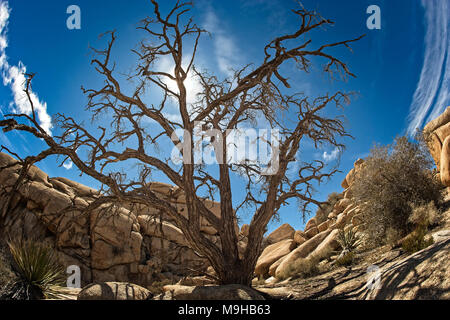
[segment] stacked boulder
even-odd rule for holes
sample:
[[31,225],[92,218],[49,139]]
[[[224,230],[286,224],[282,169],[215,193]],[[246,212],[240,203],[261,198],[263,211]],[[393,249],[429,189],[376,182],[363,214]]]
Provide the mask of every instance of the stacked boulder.
[[[80,267],[82,286],[94,282],[131,282],[148,288],[154,281],[166,279],[175,280],[188,275],[193,275],[192,270],[197,270],[200,274],[208,270],[209,262],[191,249],[184,235],[167,213],[155,209],[132,204],[119,205],[108,203],[93,207],[95,201],[101,195],[98,191],[65,178],[52,178],[36,167],[30,168],[26,181],[20,185],[13,198],[9,202],[9,211],[3,210],[8,203],[10,192],[18,178],[21,168],[15,159],[5,153],[0,153],[0,192],[0,234],[3,239],[19,237],[34,239],[46,243],[55,248],[61,264],[65,267],[73,265]],[[318,223],[315,217],[308,221],[304,230],[295,230],[288,224],[283,225],[269,235],[264,242],[264,249],[256,265],[255,272],[259,277],[280,276],[294,261],[314,255],[325,257],[338,247],[337,241],[338,229],[361,226],[359,210],[351,199],[351,187],[355,175],[364,164],[362,160],[358,160],[342,183],[345,190],[325,222]],[[156,195],[169,201],[178,208],[179,214],[187,216],[186,203],[184,193],[176,187],[161,183],[152,183],[148,186]],[[200,229],[204,236],[219,244],[218,232],[203,218]],[[244,253],[248,239],[249,225],[243,225],[239,233],[237,222],[235,222],[236,230],[239,234],[239,254]],[[205,205],[218,217],[220,217],[220,204],[209,200],[204,200]]]
[[[132,205],[119,206],[111,203],[93,207],[94,202],[100,195],[98,191],[64,178],[50,178],[47,174],[36,167],[30,168],[26,181],[19,186],[14,196],[9,202],[9,210],[5,210],[11,190],[18,179],[21,167],[13,157],[0,152],[0,193],[0,235],[3,239],[21,237],[42,241],[55,248],[61,264],[65,267],[76,265],[81,269],[82,286],[94,282],[106,282],[111,281],[130,282],[146,287],[154,281],[167,279],[176,280],[183,276],[193,274],[192,270],[205,271],[210,263],[190,248],[183,234],[166,213],[152,208],[145,208]],[[149,188],[159,196],[168,200],[179,209],[180,214],[187,216],[184,194],[174,187],[163,183],[152,183]],[[201,232],[215,243],[219,241],[217,231],[205,220],[201,220]],[[205,205],[220,218],[220,206],[216,202],[205,200]]]
[[254,274],[260,278],[266,278],[271,277],[282,278],[288,271],[294,263],[301,259],[308,259],[312,257],[323,259],[330,257],[335,250],[339,249],[338,237],[340,229],[347,230],[351,228],[355,231],[360,231],[363,227],[360,210],[353,200],[352,195],[352,185],[356,175],[364,166],[364,162],[361,158],[354,163],[354,167],[347,175],[341,185],[345,189],[340,200],[334,205],[333,209],[325,221],[318,223],[315,217],[310,219],[307,223],[303,231],[299,230],[295,231],[290,225],[285,224],[274,231],[266,238],[267,245],[258,259]]
[[423,130],[429,150],[436,164],[440,177],[441,182],[446,186],[450,188],[450,107],[446,107],[448,108],[438,117],[427,124]]

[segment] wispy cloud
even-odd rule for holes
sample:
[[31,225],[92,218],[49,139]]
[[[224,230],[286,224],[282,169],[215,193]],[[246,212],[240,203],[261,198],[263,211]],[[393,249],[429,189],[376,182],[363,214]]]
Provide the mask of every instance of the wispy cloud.
[[212,8],[209,8],[206,13],[206,18],[204,23],[204,27],[207,31],[211,33],[214,41],[214,45],[215,57],[219,70],[228,76],[233,76],[233,71],[239,63],[241,59],[240,57],[241,55],[236,45],[235,46],[235,41],[231,35],[227,34],[223,26],[215,13]]
[[[6,49],[8,45],[7,32],[7,28],[11,11],[8,5],[8,2],[0,2],[0,70],[4,85],[10,87],[14,101],[11,104],[11,112],[16,113],[22,113],[30,115],[32,112],[31,106],[25,93],[26,79],[26,66],[20,61],[17,66],[13,66],[8,63],[8,58],[6,54]],[[46,102],[40,100],[37,94],[32,91],[31,90],[30,95],[40,125],[47,133],[51,134],[52,123],[51,122],[51,118],[47,112],[47,106]]]
[[336,160],[338,157],[340,153],[340,149],[336,147],[331,153],[325,152],[323,153],[322,157],[326,162],[330,162]]
[[424,61],[420,77],[410,108],[409,120],[410,120],[407,130],[408,135],[413,136],[417,129],[423,127],[425,120],[427,122],[436,117],[446,108],[449,103],[450,73],[450,57],[448,57],[450,50],[449,24],[450,8],[448,1],[434,0],[422,0],[422,5],[425,10],[425,14],[426,28]]

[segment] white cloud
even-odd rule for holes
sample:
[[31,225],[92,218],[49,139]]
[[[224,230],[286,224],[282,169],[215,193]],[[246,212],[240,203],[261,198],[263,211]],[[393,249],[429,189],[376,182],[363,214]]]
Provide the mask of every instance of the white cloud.
[[73,165],[73,162],[70,160],[67,161],[63,163],[63,167],[67,170],[68,170],[72,169]]
[[[12,66],[7,62],[8,58],[6,54],[6,49],[8,45],[7,34],[7,28],[10,15],[10,9],[7,2],[0,2],[0,69],[2,76],[4,85],[9,86],[12,92],[15,107],[13,106],[11,111],[15,113],[23,113],[31,116],[32,111],[31,106],[25,93],[26,80],[25,76],[26,70],[26,66],[20,61],[17,66]],[[36,114],[40,125],[47,133],[51,134],[52,123],[51,122],[51,118],[47,112],[47,104],[39,99],[36,93],[30,90],[30,97],[33,103]]]
[[211,33],[214,40],[214,45],[215,55],[216,61],[220,71],[229,76],[233,75],[232,69],[238,65],[240,61],[240,52],[235,44],[234,40],[231,36],[227,34],[220,23],[218,18],[211,8],[207,11],[204,26],[207,31]]
[[182,123],[182,119],[180,114],[167,113],[163,113],[164,117],[168,120],[172,122],[178,123]]
[[340,152],[339,148],[336,147],[331,153],[325,152],[323,153],[322,157],[326,162],[330,162],[336,160],[338,157],[340,153]]
[[[423,127],[425,120],[427,122],[438,116],[446,108],[449,103],[450,65],[450,55],[449,19],[450,7],[448,1],[434,0],[422,0],[422,4],[425,10],[425,17],[427,30],[425,38],[425,50],[423,66],[418,84],[411,103],[409,116],[410,122],[407,131],[408,135],[413,136],[417,129]],[[447,63],[444,62],[447,56]]]

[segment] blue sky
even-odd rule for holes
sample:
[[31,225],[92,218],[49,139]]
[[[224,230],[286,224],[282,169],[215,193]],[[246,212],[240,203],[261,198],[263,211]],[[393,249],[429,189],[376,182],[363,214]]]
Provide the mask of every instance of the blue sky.
[[[306,145],[302,151],[312,157],[321,157],[332,165],[338,163],[341,172],[317,189],[316,198],[323,200],[333,191],[341,191],[340,183],[357,158],[366,156],[374,143],[389,144],[396,135],[409,134],[439,114],[449,105],[449,23],[450,3],[445,0],[374,0],[322,1],[303,0],[304,8],[318,10],[325,17],[336,22],[335,26],[314,34],[312,39],[332,41],[351,39],[363,34],[368,36],[353,45],[353,53],[337,49],[336,54],[346,62],[357,77],[346,82],[333,81],[319,72],[308,74],[287,70],[293,89],[314,96],[338,90],[357,91],[358,96],[345,111],[347,131],[355,138],[343,140],[347,147],[342,154],[326,146],[318,150]],[[2,75],[0,86],[0,104],[2,113],[27,109],[21,94],[21,70],[37,73],[33,86],[41,122],[51,130],[51,120],[58,111],[89,123],[89,113],[84,110],[86,100],[79,87],[99,87],[101,80],[90,64],[89,45],[100,48],[106,43],[98,38],[99,34],[115,29],[119,38],[113,55],[123,73],[130,69],[135,61],[131,51],[144,35],[135,29],[141,19],[152,14],[152,7],[149,0],[110,1],[102,0],[34,0],[1,0],[0,20],[0,68]],[[297,6],[294,0],[234,0],[226,1],[200,0],[194,2],[193,16],[196,22],[211,31],[211,37],[203,36],[196,64],[226,78],[230,68],[237,68],[251,62],[257,63],[261,61],[265,44],[278,35],[294,30],[298,21],[289,11]],[[23,156],[42,150],[41,142],[25,135],[0,133],[0,142]],[[58,167],[55,158],[49,158],[38,165],[51,176],[64,176],[91,186],[97,186],[96,182],[85,176],[80,177],[76,167]],[[294,203],[280,210],[281,220],[269,224],[269,231],[284,223],[290,223],[295,229],[302,229],[304,224]],[[366,10],[369,5],[378,5],[381,10],[381,30],[368,30],[366,26],[367,15]],[[81,30],[70,30],[66,27],[67,7],[74,4],[81,8]],[[172,1],[162,1],[162,11],[167,10]],[[240,185],[236,179],[234,191],[239,195]],[[248,214],[243,216],[243,223],[250,218]]]

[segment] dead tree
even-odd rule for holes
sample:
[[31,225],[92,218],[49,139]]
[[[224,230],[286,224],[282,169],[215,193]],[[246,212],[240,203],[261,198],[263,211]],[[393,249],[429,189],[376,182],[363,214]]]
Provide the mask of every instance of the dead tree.
[[[61,134],[52,136],[45,132],[36,120],[31,99],[32,114],[8,114],[0,123],[4,132],[15,130],[28,132],[45,142],[47,149],[36,155],[19,160],[25,168],[52,155],[60,155],[63,162],[70,160],[83,173],[102,183],[102,195],[95,203],[125,202],[154,207],[167,213],[181,230],[194,250],[209,260],[222,284],[236,283],[250,285],[267,224],[276,216],[279,209],[290,200],[297,199],[305,211],[309,204],[321,205],[312,195],[314,185],[332,176],[337,171],[319,160],[301,164],[293,179],[286,173],[296,161],[296,155],[305,140],[312,141],[317,147],[324,144],[342,148],[339,138],[347,136],[341,117],[326,117],[324,110],[330,105],[340,108],[349,101],[347,93],[339,92],[324,95],[314,99],[298,94],[284,94],[290,87],[288,80],[280,74],[280,67],[288,63],[295,63],[299,72],[309,72],[313,59],[324,60],[323,71],[331,76],[354,77],[345,63],[330,53],[333,48],[345,46],[350,49],[350,44],[362,38],[316,45],[305,36],[311,31],[334,24],[315,13],[301,8],[292,12],[300,18],[297,31],[274,38],[264,48],[264,60],[258,64],[246,66],[234,72],[234,76],[223,80],[197,69],[194,64],[200,38],[205,31],[198,26],[188,16],[192,3],[177,3],[167,15],[163,15],[156,0],[152,0],[154,15],[142,21],[138,29],[145,33],[145,38],[133,52],[137,55],[137,66],[126,80],[116,69],[111,56],[117,33],[108,31],[109,40],[105,50],[94,50],[93,67],[104,79],[103,88],[83,89],[88,98],[87,110],[91,112],[94,120],[105,116],[109,124],[92,129],[63,114],[58,114],[55,123]],[[280,135],[271,163],[278,169],[268,175],[262,165],[251,161],[227,162],[229,150],[228,131],[262,120],[270,129],[279,129]],[[187,216],[182,216],[172,204],[153,193],[148,187],[153,171],[161,172],[186,195]],[[200,123],[203,130],[214,130],[208,144],[214,148],[217,161],[215,169],[194,162],[194,144],[195,126]],[[238,236],[235,226],[236,217],[244,206],[253,210],[246,250],[241,258],[238,249]],[[242,204],[233,207],[231,177],[237,174],[246,181],[246,197]],[[162,159],[155,150],[157,144],[177,146],[183,158],[182,165],[176,165],[167,159]],[[194,103],[188,103],[186,81],[192,74],[201,85],[202,89]],[[221,243],[215,244],[200,232],[200,219],[206,219],[218,232]],[[206,207],[203,200],[205,190],[220,202],[221,216],[217,216]],[[117,169],[119,164],[139,163],[139,173],[133,177],[128,173]],[[174,63],[172,71],[158,70],[158,61],[163,57],[168,58]],[[162,93],[160,103],[156,105],[147,103],[147,99],[156,89]],[[167,117],[168,106],[175,103],[180,120]],[[186,43],[191,43],[192,54],[188,57],[183,56]],[[28,78],[26,92],[29,98],[31,78]],[[176,134],[177,129],[183,129],[183,139]],[[123,89],[133,84],[133,91]]]

